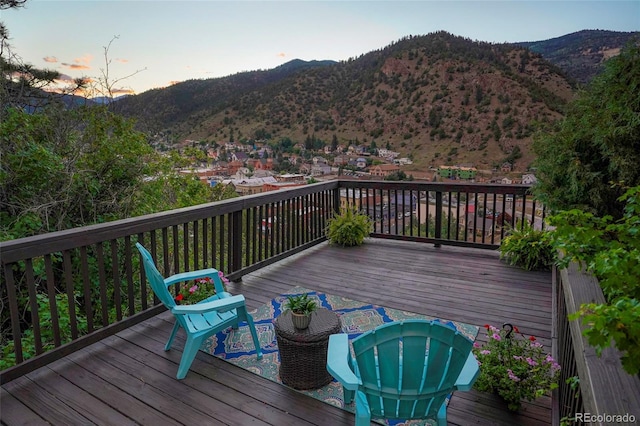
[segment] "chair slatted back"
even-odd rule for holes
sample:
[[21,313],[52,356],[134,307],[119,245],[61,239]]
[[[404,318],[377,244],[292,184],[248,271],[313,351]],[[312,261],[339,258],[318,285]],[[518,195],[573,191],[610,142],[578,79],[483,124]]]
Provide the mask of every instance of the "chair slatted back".
[[436,321],[416,320],[408,320],[383,325],[352,340],[359,376],[363,384],[359,389],[366,394],[372,415],[386,418],[407,419],[423,418],[435,415],[447,396],[451,392],[471,350],[472,342],[452,328]]
[[142,255],[145,272],[152,289],[160,301],[169,309],[176,306],[175,300],[171,295],[166,286],[163,277],[157,269],[150,253],[140,243],[136,243],[136,246],[141,254]]

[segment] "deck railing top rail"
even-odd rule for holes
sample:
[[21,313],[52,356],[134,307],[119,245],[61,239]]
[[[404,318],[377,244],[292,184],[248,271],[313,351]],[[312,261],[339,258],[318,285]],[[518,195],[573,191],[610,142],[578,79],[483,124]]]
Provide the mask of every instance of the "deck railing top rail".
[[19,239],[0,242],[1,263],[10,263],[46,254],[133,235],[215,216],[219,216],[270,203],[277,203],[285,200],[320,192],[324,190],[332,190],[338,187],[338,181],[318,183],[261,194],[257,194],[172,210],[140,216],[99,224],[48,233]]

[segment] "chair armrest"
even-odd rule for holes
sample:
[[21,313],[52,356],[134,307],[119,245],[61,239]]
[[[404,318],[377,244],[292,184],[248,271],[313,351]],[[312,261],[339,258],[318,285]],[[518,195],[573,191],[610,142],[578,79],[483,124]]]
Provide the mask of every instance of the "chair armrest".
[[207,269],[192,271],[186,272],[173,275],[164,279],[165,285],[168,287],[176,283],[181,282],[193,280],[200,278],[208,277],[212,279],[218,275],[218,270],[211,268]]
[[220,311],[222,312],[245,306],[245,299],[243,295],[238,295],[207,302],[203,302],[192,305],[178,305],[172,308],[171,312],[175,314],[201,314],[212,311]]
[[465,391],[469,391],[472,387],[478,376],[480,372],[479,367],[477,360],[472,352],[470,352],[461,372],[456,382],[455,387],[458,390]]
[[329,336],[329,340],[327,358],[327,369],[333,377],[337,379],[347,390],[357,390],[358,386],[362,384],[361,380],[356,376],[350,367],[349,360],[351,355],[349,349],[348,335],[343,333]]

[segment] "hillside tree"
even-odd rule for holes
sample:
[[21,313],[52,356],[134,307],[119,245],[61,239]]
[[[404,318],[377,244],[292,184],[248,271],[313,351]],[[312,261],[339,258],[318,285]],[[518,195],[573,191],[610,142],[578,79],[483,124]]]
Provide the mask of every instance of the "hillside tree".
[[640,186],[640,76],[640,47],[637,43],[627,45],[620,54],[607,62],[603,73],[596,77],[571,105],[566,117],[552,133],[537,135],[534,141],[534,149],[538,157],[536,162],[538,183],[536,190],[537,196],[553,210],[563,210],[577,208],[602,216],[610,215],[616,218],[622,217],[624,205],[618,200],[627,187]]

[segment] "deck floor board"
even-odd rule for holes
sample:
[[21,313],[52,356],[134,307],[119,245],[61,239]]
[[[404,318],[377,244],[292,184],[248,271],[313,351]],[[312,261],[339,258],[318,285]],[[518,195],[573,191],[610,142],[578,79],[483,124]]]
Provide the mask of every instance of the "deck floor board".
[[[179,331],[172,350],[164,352],[164,345],[172,328],[173,318],[166,312],[2,386],[0,419],[3,425],[33,424],[148,424],[311,425],[353,425],[353,415],[203,353],[198,354],[186,379],[179,381],[175,379],[185,335]],[[375,239],[358,248],[343,248],[322,244],[245,276],[242,281],[228,284],[230,293],[244,293],[248,307],[254,309],[295,286],[299,286],[370,303],[476,325],[514,323],[525,333],[534,335],[547,347],[551,340],[551,275],[547,272],[526,272],[501,262],[497,252]],[[473,391],[455,393],[449,408],[449,425],[545,425],[551,423],[551,400],[547,396],[523,405],[519,412],[512,414],[496,396]],[[478,341],[487,340],[481,329]]]

